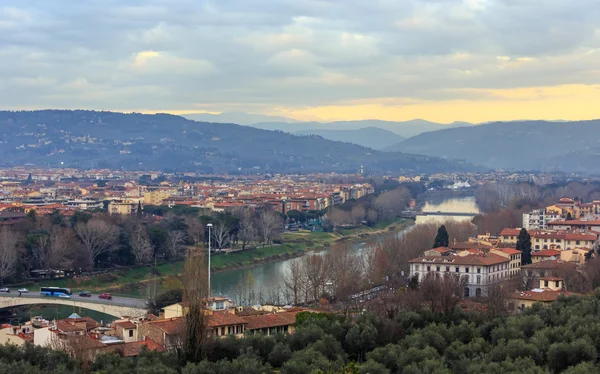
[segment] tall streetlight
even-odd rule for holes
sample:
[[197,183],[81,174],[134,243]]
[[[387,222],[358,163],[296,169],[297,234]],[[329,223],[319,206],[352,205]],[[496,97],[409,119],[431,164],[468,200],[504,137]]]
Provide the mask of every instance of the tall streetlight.
[[211,276],[210,272],[211,266],[211,230],[213,226],[211,222],[207,224],[209,236],[208,237],[208,299],[210,299],[211,291]]

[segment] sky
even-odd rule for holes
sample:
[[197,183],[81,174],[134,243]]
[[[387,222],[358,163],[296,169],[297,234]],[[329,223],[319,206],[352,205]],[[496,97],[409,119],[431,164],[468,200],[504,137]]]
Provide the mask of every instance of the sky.
[[420,118],[438,122],[531,119],[570,120],[600,118],[600,7],[596,0],[173,0],[1,0],[0,5],[0,101],[4,110],[59,108],[147,112],[194,113],[245,112],[288,117],[298,120],[353,120],[364,119],[405,120]]

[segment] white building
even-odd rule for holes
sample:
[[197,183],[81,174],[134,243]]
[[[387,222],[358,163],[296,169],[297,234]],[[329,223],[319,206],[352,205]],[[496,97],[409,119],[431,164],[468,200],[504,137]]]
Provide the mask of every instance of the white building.
[[537,209],[527,213],[523,213],[523,226],[526,230],[537,229],[543,229],[547,228],[547,224],[546,209]]
[[435,272],[441,275],[446,274],[454,274],[460,276],[466,276],[467,282],[463,296],[468,297],[483,296],[487,295],[487,290],[489,286],[506,279],[510,278],[510,257],[505,257],[495,254],[489,254],[480,253],[464,256],[458,256],[453,254],[446,256],[429,256],[416,258],[409,261],[410,267],[410,276],[417,276],[418,280],[422,281],[428,273]]

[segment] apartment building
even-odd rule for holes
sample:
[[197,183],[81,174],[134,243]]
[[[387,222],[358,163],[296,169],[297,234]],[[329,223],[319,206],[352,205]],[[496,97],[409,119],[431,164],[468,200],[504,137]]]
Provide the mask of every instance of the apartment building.
[[476,254],[470,254],[463,256],[454,255],[442,256],[428,256],[416,258],[409,261],[410,267],[410,276],[416,276],[420,282],[431,272],[435,272],[441,275],[446,274],[453,274],[461,277],[465,276],[467,282],[463,292],[463,297],[473,297],[486,296],[489,288],[495,284],[510,277],[510,266],[511,258],[492,253],[488,254],[481,252]]

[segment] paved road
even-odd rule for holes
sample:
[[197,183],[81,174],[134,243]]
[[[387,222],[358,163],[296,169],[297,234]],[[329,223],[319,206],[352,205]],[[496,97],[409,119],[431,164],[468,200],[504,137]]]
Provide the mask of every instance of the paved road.
[[111,300],[101,299],[98,298],[98,294],[92,294],[91,297],[82,297],[77,293],[73,293],[69,299],[65,298],[51,297],[40,295],[39,291],[31,291],[27,293],[22,293],[20,297],[18,291],[11,289],[11,293],[0,293],[0,297],[27,298],[47,298],[49,303],[55,298],[66,301],[67,300],[100,304],[123,306],[144,309],[146,308],[146,300],[142,299],[121,297],[113,296]]

